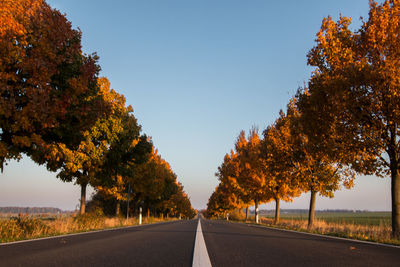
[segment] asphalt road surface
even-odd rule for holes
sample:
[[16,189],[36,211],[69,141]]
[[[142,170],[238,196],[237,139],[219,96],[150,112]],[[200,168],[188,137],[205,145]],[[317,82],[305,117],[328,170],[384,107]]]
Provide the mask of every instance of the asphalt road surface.
[[203,233],[211,262],[213,266],[393,266],[400,266],[400,248],[387,247],[330,238],[285,231],[267,228],[260,226],[250,226],[241,224],[204,220],[202,225]]
[[197,220],[191,220],[189,221],[181,221],[152,225],[145,225],[138,227],[133,227],[107,231],[34,241],[30,242],[18,243],[0,246],[0,266],[93,266],[191,266],[194,243],[197,224]]
[[[0,246],[0,266],[192,266],[194,245],[198,220],[190,220],[128,228],[26,242],[10,244]],[[400,266],[400,248],[396,248],[303,234],[221,221],[213,221],[201,219],[202,230],[207,250],[212,266],[365,266]]]

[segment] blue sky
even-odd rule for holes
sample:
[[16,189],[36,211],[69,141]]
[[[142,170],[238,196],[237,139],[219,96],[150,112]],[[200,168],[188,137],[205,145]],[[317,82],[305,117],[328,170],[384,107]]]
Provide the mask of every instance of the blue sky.
[[[195,208],[203,208],[218,182],[214,175],[224,156],[231,149],[240,130],[249,130],[254,124],[262,130],[277,118],[279,110],[284,108],[299,86],[307,82],[312,69],[306,65],[306,54],[312,47],[323,18],[330,15],[337,20],[340,14],[352,17],[355,30],[360,24],[359,16],[368,16],[368,0],[290,1],[188,0],[104,1],[50,0],[49,4],[65,13],[74,26],[81,28],[83,35],[83,49],[88,53],[97,52],[100,57],[101,74],[109,78],[112,87],[126,96],[128,104],[132,105],[145,133],[151,136],[162,156],[169,162],[188,193]],[[28,158],[18,163],[12,161],[0,177],[0,205],[56,206],[65,209],[74,209],[79,199],[79,186],[62,183],[55,178],[55,174],[35,165]],[[355,189],[338,192],[335,199],[318,199],[317,208],[339,208],[385,210],[390,210],[390,178],[359,177]],[[309,196],[304,195],[290,204],[282,204],[283,208],[307,208]]]

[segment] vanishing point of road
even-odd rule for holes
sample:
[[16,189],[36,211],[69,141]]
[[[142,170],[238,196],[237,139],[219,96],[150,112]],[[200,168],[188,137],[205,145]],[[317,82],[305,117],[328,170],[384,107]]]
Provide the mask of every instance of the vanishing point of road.
[[400,248],[391,246],[380,245],[326,237],[249,225],[219,221],[200,219],[195,219],[117,229],[28,241],[18,242],[0,245],[0,266],[211,266],[342,266],[400,266]]

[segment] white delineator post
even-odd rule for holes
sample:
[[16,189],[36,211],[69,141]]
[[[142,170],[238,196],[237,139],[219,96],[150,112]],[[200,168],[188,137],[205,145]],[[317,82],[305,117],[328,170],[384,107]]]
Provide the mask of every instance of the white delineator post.
[[195,267],[210,267],[212,266],[210,260],[207,250],[202,231],[200,220],[200,215],[197,216],[199,216],[196,234],[195,241],[192,266]]
[[143,224],[142,223],[142,207],[140,207],[139,210],[139,225]]
[[258,201],[256,201],[255,206],[255,221],[258,225],[259,221],[259,212]]

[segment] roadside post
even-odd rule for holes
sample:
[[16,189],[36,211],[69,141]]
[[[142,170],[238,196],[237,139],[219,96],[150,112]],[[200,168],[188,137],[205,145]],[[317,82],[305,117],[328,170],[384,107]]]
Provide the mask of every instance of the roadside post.
[[140,207],[139,210],[139,225],[143,224],[142,223],[142,207]]

